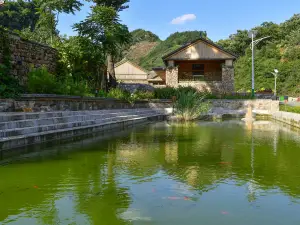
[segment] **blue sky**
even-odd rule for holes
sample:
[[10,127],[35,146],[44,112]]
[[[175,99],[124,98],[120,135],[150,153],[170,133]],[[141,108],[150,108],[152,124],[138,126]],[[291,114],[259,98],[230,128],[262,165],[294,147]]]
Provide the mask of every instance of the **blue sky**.
[[[166,0],[131,0],[129,4],[130,8],[120,13],[121,21],[128,26],[130,30],[132,30],[140,28],[151,31],[156,34],[162,39],[166,38],[171,34],[177,31],[196,30],[203,30],[207,31],[209,37],[214,41],[226,38],[231,34],[235,33],[239,29],[249,29],[266,21],[270,21],[280,23],[290,18],[293,14],[300,13],[300,0],[253,0],[251,1],[241,0]],[[58,28],[62,34],[73,35],[72,24],[80,21],[84,19],[90,10],[89,5],[85,4],[81,11],[76,13],[76,15],[61,15]]]

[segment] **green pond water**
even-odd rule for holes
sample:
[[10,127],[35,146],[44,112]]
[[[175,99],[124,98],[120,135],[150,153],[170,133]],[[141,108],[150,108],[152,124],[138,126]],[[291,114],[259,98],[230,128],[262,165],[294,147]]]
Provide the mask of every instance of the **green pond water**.
[[101,134],[51,147],[45,147],[32,153],[0,163],[0,224],[19,224],[23,225],[46,224],[97,224],[101,225],[138,224],[187,225],[202,224],[245,225],[262,224],[266,225],[289,224],[300,224],[300,144],[299,133],[281,125],[270,122],[257,122],[252,125],[236,121],[230,121],[219,123],[210,122],[182,125],[163,122],[136,128],[105,136]]

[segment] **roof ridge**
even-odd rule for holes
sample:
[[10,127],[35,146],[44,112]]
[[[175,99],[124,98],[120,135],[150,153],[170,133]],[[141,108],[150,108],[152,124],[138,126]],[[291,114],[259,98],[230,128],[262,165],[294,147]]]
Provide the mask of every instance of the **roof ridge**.
[[202,41],[213,46],[226,53],[234,57],[235,58],[237,58],[237,56],[229,51],[228,51],[224,49],[220,46],[213,42],[213,41],[205,39],[200,37],[201,38],[198,38],[185,45],[182,46],[171,52],[167,54],[162,57],[163,60],[172,55],[198,42],[198,41]]
[[142,67],[135,63],[125,57],[126,58],[124,58],[119,62],[115,64],[115,68],[127,62],[131,64],[141,70],[148,74],[150,72],[148,71]]

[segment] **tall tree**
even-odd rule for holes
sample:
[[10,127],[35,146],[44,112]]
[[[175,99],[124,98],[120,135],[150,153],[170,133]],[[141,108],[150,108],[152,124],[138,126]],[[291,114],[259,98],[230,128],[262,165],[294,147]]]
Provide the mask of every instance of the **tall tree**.
[[126,25],[121,24],[119,19],[118,12],[113,7],[101,6],[96,6],[92,8],[92,12],[85,20],[78,24],[74,25],[75,30],[77,30],[81,36],[88,38],[92,40],[94,44],[103,50],[106,56],[107,60],[107,69],[109,74],[110,84],[111,88],[116,86],[116,79],[114,71],[114,57],[117,56],[122,45],[129,44],[131,39],[131,35]]
[[[118,15],[117,13],[126,9],[130,6],[127,5],[128,2],[129,4],[130,0],[93,0],[94,3],[98,6],[110,8],[112,8],[117,12],[115,15],[117,19]],[[107,68],[109,76],[110,84],[110,86],[115,87],[117,83],[116,84],[116,79],[114,67],[114,64],[117,52],[115,48],[111,50],[113,51],[108,51],[107,54]],[[117,44],[124,44],[128,43],[127,39],[126,42],[127,43],[121,42],[125,40],[124,39],[119,41],[122,41]],[[117,38],[113,41],[118,41],[118,38]],[[111,18],[113,22],[114,19],[115,18]]]
[[3,4],[0,7],[0,25],[7,28],[11,30],[21,30],[25,28],[29,28],[32,32],[34,30],[37,22],[39,18],[39,15],[37,14],[37,10],[35,2],[31,1],[28,1],[19,0],[15,1],[7,1]]
[[130,0],[93,0],[94,3],[99,6],[112,7],[118,12],[123,11],[125,9],[129,8],[128,4],[127,6],[126,4],[130,2]]
[[52,45],[53,43],[53,37],[58,35],[58,31],[56,29],[57,23],[58,25],[59,17],[60,13],[65,13],[69,14],[70,13],[74,14],[75,10],[80,10],[80,8],[83,4],[78,0],[67,0],[69,1],[61,0],[35,0],[38,7],[38,13],[40,17],[40,18],[37,24],[37,28],[42,31],[48,31],[49,33],[50,41]]
[[[60,13],[73,13],[77,10],[80,10],[82,3],[78,0],[28,0],[30,1],[17,0],[16,2],[12,1],[7,1],[4,6],[0,8],[0,26],[2,22],[3,24],[10,29],[16,29],[21,31],[20,33],[24,38],[42,43],[53,45],[55,39],[59,39],[59,32],[56,28],[58,23]],[[5,19],[1,22],[1,16]]]

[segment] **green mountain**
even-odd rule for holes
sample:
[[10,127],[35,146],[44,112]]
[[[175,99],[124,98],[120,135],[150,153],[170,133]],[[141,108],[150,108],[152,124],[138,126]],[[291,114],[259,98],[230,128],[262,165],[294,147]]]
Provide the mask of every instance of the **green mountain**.
[[139,42],[159,42],[160,40],[158,36],[149,31],[147,31],[142,29],[138,29],[131,32],[133,44],[135,44]]
[[145,57],[141,58],[139,64],[143,67],[149,70],[154,67],[164,66],[164,64],[161,57],[173,51],[181,46],[198,38],[201,36],[206,38],[206,32],[198,31],[187,31],[185,32],[177,32],[169,36],[165,41],[161,41],[157,46],[148,53]]
[[122,53],[128,59],[138,64],[140,63],[141,58],[145,57],[150,52],[160,43],[160,40],[158,36],[149,31],[146,31],[142,29],[138,29],[131,32],[132,36],[132,44],[128,50]]

